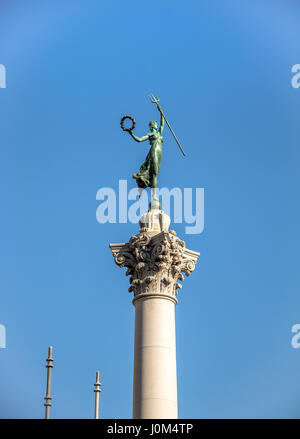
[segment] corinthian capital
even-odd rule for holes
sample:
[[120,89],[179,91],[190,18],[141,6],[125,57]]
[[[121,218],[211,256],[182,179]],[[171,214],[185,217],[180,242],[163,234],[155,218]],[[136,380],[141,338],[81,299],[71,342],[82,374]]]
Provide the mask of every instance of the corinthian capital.
[[128,243],[116,244],[110,244],[115,261],[118,266],[127,268],[126,275],[130,276],[130,283],[129,292],[134,292],[134,300],[147,295],[167,296],[175,302],[177,302],[177,289],[182,287],[178,281],[184,281],[183,273],[188,277],[195,268],[199,253],[185,248],[185,242],[178,238],[175,231],[168,231],[168,222],[166,219],[167,215],[159,211],[160,216],[156,214],[157,224],[154,216],[149,219],[149,212],[147,217],[148,223],[140,223],[141,229],[140,233],[132,237]]

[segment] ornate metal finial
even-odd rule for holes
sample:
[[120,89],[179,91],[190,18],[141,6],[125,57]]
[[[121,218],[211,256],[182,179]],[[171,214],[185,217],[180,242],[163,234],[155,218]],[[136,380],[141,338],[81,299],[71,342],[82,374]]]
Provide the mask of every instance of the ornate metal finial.
[[100,375],[98,370],[96,373],[96,381],[94,385],[95,387],[94,391],[95,393],[95,410],[94,417],[95,419],[99,419],[99,398],[101,390]]
[[45,401],[44,405],[45,407],[45,419],[49,419],[50,418],[50,414],[51,400],[52,399],[50,395],[51,391],[51,375],[53,366],[52,347],[53,346],[49,346],[48,353],[48,358],[46,359],[47,363],[46,367],[47,369],[47,383]]

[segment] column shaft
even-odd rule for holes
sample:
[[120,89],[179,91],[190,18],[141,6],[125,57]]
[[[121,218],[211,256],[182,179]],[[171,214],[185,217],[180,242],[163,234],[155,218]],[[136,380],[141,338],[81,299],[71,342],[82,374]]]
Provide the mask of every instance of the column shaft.
[[135,309],[135,336],[134,359],[133,416],[136,419],[144,419],[177,418],[178,414],[177,403],[176,347],[175,330],[175,301],[169,298],[161,296],[156,298],[155,295],[134,300]]
[[199,253],[186,248],[185,244],[173,230],[169,231],[170,218],[163,212],[157,209],[151,209],[140,218],[140,233],[131,237],[128,243],[110,244],[115,261],[118,266],[127,268],[126,274],[129,278],[130,285],[129,292],[133,292],[134,296],[133,302],[135,309],[134,381],[133,398],[133,419],[176,419],[178,415],[177,402],[176,346],[175,337],[175,306],[177,302],[177,291],[181,289],[180,281],[184,280],[183,272],[188,277],[195,268]]

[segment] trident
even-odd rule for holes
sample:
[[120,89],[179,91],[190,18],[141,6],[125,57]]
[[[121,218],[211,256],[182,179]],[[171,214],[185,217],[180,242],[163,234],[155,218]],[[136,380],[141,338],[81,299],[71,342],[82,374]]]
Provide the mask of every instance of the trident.
[[178,145],[180,149],[184,156],[186,156],[186,155],[177,138],[170,125],[159,104],[159,100],[160,101],[158,97],[153,95],[149,95],[152,103],[156,103],[158,109],[165,120],[170,130],[174,137],[174,138]]

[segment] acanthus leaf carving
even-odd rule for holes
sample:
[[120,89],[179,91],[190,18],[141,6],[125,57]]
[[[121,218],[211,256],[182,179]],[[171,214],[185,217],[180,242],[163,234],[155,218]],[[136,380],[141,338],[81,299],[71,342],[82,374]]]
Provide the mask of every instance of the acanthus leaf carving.
[[194,269],[199,253],[186,249],[184,242],[177,237],[176,232],[171,230],[170,232],[164,231],[155,235],[145,232],[132,236],[129,242],[125,244],[112,244],[110,245],[115,261],[118,266],[127,268],[126,275],[130,275],[130,283],[129,292],[133,292],[135,297],[148,294],[157,294],[171,296],[176,299],[177,294],[177,290],[182,288],[181,284],[177,282],[184,280],[183,272],[188,277]]

